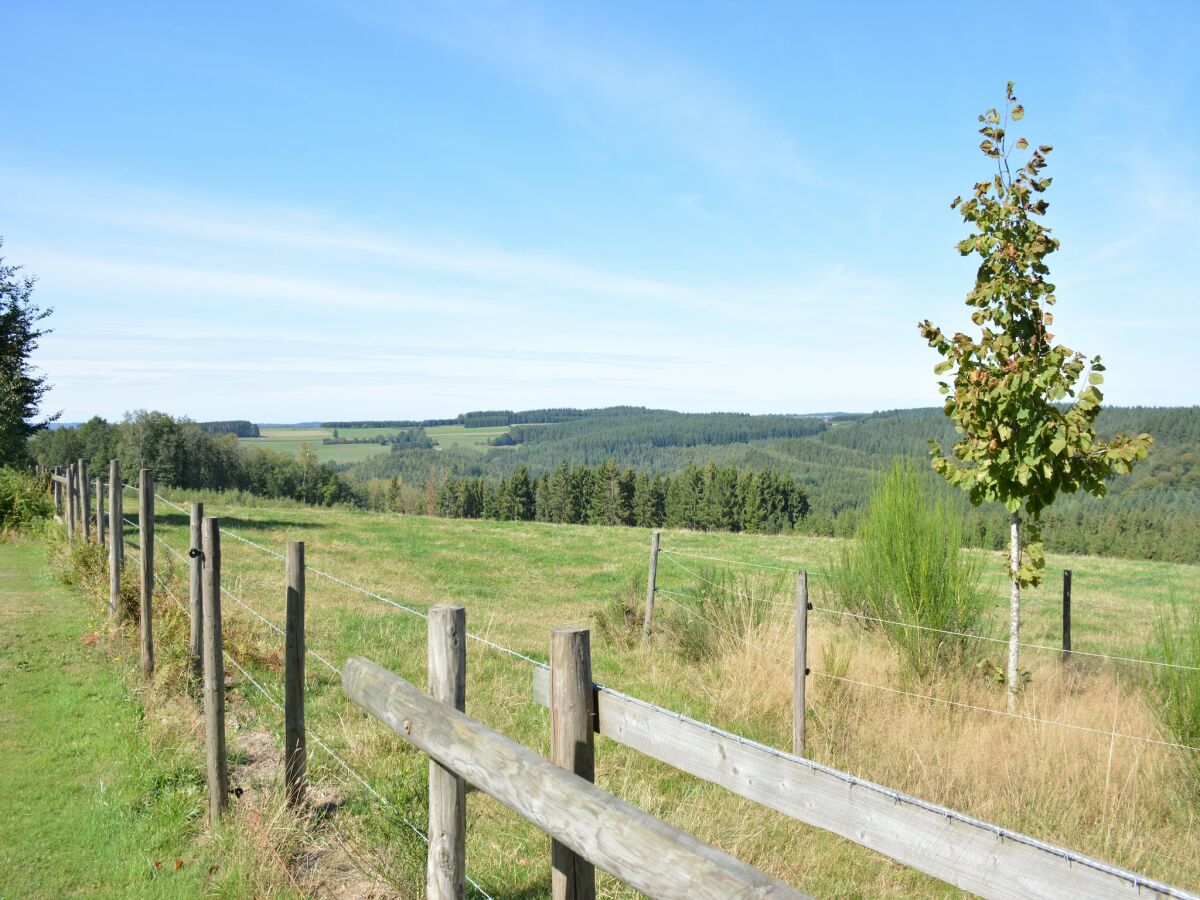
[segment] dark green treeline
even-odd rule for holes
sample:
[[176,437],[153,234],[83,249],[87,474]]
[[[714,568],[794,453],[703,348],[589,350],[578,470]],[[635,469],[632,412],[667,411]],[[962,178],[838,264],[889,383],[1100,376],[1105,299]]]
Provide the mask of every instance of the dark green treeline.
[[436,511],[444,517],[537,521],[573,524],[616,525],[775,533],[795,528],[808,512],[808,497],[790,475],[768,469],[739,471],[735,466],[719,467],[713,462],[701,469],[691,462],[678,475],[649,475],[607,460],[596,466],[572,465],[565,461],[534,479],[523,465],[506,478],[449,476],[437,492]]

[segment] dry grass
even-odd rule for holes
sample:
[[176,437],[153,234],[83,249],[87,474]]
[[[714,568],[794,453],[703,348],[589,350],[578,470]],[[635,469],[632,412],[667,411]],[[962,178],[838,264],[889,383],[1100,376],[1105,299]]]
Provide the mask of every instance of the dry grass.
[[[939,704],[813,675],[809,684],[809,755],[819,762],[1184,887],[1200,885],[1196,795],[1178,750]],[[209,497],[208,511],[240,520],[229,526],[279,551],[287,538],[305,538],[310,563],[418,608],[450,601],[467,605],[471,631],[544,660],[549,628],[586,622],[645,565],[645,535],[632,530],[437,520],[270,506],[225,506],[226,498]],[[815,894],[826,896],[943,896],[946,886],[839,838],[805,826],[602,739],[598,745],[597,781],[624,798]],[[775,746],[790,746],[793,622],[783,599],[746,640],[722,637],[712,658],[691,662],[667,641],[593,640],[597,681]],[[1147,614],[1171,593],[1192,597],[1199,579],[1195,568],[1075,558],[1076,647],[1144,656]],[[1023,716],[1163,739],[1135,669],[1079,658],[1064,669],[1054,653],[1026,652],[1033,680],[1021,698]],[[310,574],[308,587],[309,645],[338,665],[350,654],[366,655],[418,685],[424,685],[424,622]],[[425,759],[343,700],[335,676],[309,660],[309,723],[411,821],[422,825]],[[1004,690],[974,670],[917,683],[901,676],[893,651],[881,638],[818,611],[810,616],[810,664],[815,671],[1003,711]],[[404,897],[420,883],[423,851],[400,822],[314,748],[310,768],[315,780],[344,796],[342,844],[366,874]],[[486,798],[471,796],[468,868],[495,896],[542,896],[548,884],[548,839]],[[543,754],[549,749],[546,713],[530,703],[528,664],[471,643],[467,695],[468,712]],[[816,539],[670,533],[663,545],[756,562],[798,563],[818,572],[837,544]],[[274,622],[282,624],[282,564],[252,548],[226,541],[224,582]],[[276,636],[229,604],[225,618],[256,676],[277,690]],[[1054,645],[1057,635],[1056,583],[1030,594],[1025,639]],[[277,732],[274,710],[245,685],[236,694],[247,713]],[[177,547],[185,546],[183,518],[160,506],[160,532]],[[688,575],[660,563],[660,584],[687,591]],[[631,897],[629,890],[603,878],[601,896]]]

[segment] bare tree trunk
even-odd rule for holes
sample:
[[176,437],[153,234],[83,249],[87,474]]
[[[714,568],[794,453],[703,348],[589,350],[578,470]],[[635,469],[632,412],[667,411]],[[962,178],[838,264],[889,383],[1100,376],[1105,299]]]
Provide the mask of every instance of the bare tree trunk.
[[1021,561],[1020,524],[1019,513],[1013,512],[1010,519],[1011,525],[1010,571],[1011,588],[1010,633],[1007,671],[1008,695],[1008,709],[1010,713],[1015,711],[1019,681],[1019,646],[1020,608],[1020,585],[1018,577]]

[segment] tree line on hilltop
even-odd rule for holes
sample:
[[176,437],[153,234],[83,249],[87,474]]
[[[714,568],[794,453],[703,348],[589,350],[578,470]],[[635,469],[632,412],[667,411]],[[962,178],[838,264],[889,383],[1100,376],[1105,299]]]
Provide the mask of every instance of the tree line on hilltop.
[[629,467],[622,469],[611,458],[594,467],[562,462],[552,471],[533,478],[523,466],[504,479],[451,475],[442,482],[436,493],[436,513],[445,517],[537,521],[565,524],[615,525],[777,533],[795,528],[808,512],[807,495],[790,476],[770,470],[742,470],[710,464],[702,469],[691,463],[675,476],[649,475]]

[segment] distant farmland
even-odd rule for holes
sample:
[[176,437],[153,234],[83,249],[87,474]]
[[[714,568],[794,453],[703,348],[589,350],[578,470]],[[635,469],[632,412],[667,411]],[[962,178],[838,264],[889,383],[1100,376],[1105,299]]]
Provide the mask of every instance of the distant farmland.
[[[376,443],[348,444],[322,444],[324,439],[333,437],[334,429],[318,427],[262,427],[258,438],[240,438],[239,443],[246,447],[261,447],[297,457],[301,444],[308,443],[314,448],[320,461],[342,464],[357,463],[374,456],[390,452],[390,447]],[[427,427],[426,432],[439,448],[485,452],[491,440],[508,431],[507,427],[468,428],[461,425]],[[400,428],[337,428],[338,437],[355,439],[384,437],[395,434]]]

